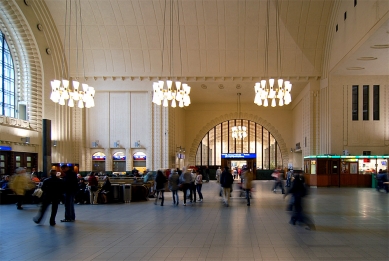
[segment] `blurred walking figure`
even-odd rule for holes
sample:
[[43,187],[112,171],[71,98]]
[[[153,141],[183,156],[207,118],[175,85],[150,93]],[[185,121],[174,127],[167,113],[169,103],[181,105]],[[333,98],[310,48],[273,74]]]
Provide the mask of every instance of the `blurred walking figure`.
[[50,222],[50,226],[55,226],[56,223],[55,220],[60,200],[63,194],[63,181],[56,176],[56,170],[50,170],[50,177],[44,180],[41,188],[43,192],[42,199],[42,204],[39,212],[37,216],[33,218],[33,221],[38,224],[40,223],[49,205],[52,204],[51,211]]
[[164,203],[164,199],[165,183],[167,182],[167,178],[166,177],[161,170],[158,170],[157,173],[155,180],[156,186],[156,193],[155,203],[153,204],[157,205],[159,197],[160,193],[161,195],[161,205],[162,207]]
[[[216,177],[217,183],[220,183],[220,177],[222,173],[221,167],[218,167],[217,171],[216,172]],[[221,198],[222,194],[222,187],[220,187],[219,195]]]
[[291,181],[293,174],[293,169],[289,169],[289,171],[287,173],[286,186],[284,187],[290,187],[291,185]]
[[229,207],[229,201],[231,190],[232,185],[234,180],[232,175],[227,165],[221,175],[220,179],[220,183],[223,191],[223,201],[226,207]]
[[278,186],[281,188],[282,192],[283,195],[284,193],[284,189],[282,181],[282,173],[277,169],[272,173],[272,177],[273,177],[275,181],[274,185],[273,192],[276,193],[276,190]]
[[31,190],[31,189],[35,188],[35,183],[31,181],[31,180],[28,174],[27,176],[26,169],[21,167],[20,167],[15,170],[16,174],[11,177],[11,181],[9,182],[9,186],[14,192],[17,196],[17,207],[18,211],[23,209],[22,204],[23,204],[24,196],[27,190]]
[[197,170],[197,175],[195,180],[195,184],[197,191],[199,195],[199,201],[202,202],[203,200],[203,196],[201,190],[202,190],[202,186],[203,180],[202,182],[202,177],[201,173]]
[[252,187],[253,173],[249,170],[247,166],[243,166],[243,169],[241,174],[242,182],[242,189],[244,189],[246,193],[247,205],[248,206],[250,206],[250,194]]
[[172,191],[173,205],[178,205],[179,203],[178,188],[179,190],[179,175],[175,169],[172,169],[168,179],[168,185],[170,190]]
[[191,174],[187,168],[184,168],[180,177],[180,184],[182,184],[183,197],[184,201],[183,205],[186,206],[186,203],[187,193],[190,188],[190,183],[192,178]]
[[292,179],[291,187],[285,196],[288,194],[292,194],[290,201],[290,205],[288,210],[293,211],[289,223],[294,225],[298,222],[306,224],[308,227],[305,229],[312,230],[316,230],[315,226],[312,220],[303,211],[303,198],[307,195],[307,190],[305,185],[303,176],[296,174]]

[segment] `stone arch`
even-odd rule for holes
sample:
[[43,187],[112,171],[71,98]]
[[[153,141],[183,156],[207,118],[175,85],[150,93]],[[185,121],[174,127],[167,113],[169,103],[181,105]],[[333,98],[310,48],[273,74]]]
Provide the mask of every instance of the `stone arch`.
[[[210,129],[219,124],[226,121],[235,119],[239,118],[237,113],[230,113],[228,114],[222,115],[212,120],[204,125],[198,133],[198,134],[191,144],[189,152],[189,157],[188,161],[189,165],[195,165],[195,158],[198,146],[205,135]],[[240,119],[249,120],[263,126],[273,135],[277,142],[280,148],[283,159],[284,168],[286,167],[289,160],[289,156],[285,141],[284,140],[281,135],[278,131],[272,124],[258,116],[259,115],[255,115],[248,113],[241,113]]]
[[15,79],[16,89],[18,89],[18,97],[19,101],[26,101],[30,105],[28,109],[29,121],[30,127],[35,130],[40,131],[42,128],[42,81],[43,75],[42,71],[43,66],[41,61],[38,47],[32,32],[28,24],[15,1],[5,1],[0,12],[0,28],[7,38],[7,42],[9,46],[13,59],[15,71]]

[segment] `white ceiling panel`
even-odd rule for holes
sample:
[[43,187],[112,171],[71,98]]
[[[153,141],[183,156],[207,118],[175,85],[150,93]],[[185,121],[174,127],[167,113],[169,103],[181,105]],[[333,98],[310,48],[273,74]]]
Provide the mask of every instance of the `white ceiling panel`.
[[[262,77],[266,77],[264,65],[265,47],[264,42],[266,27],[266,0],[178,0],[180,16],[180,41],[178,41],[177,21],[174,27],[173,70],[176,75],[192,79],[192,102],[211,100],[213,95],[232,95],[231,101],[235,103],[237,79],[245,78],[242,82],[242,102],[246,99],[251,102],[252,88],[255,82]],[[85,74],[90,77],[157,77],[170,75],[170,66],[168,50],[170,51],[169,23],[163,21],[165,0],[81,0],[84,32]],[[281,74],[293,77],[315,77],[321,75],[328,23],[335,0],[280,0],[280,28],[282,68]],[[352,52],[347,60],[340,62],[334,73],[355,74],[360,72],[346,70],[346,67],[359,66],[366,68],[364,73],[385,73],[388,69],[387,63],[389,55],[387,50],[372,50],[368,44]],[[269,58],[268,68],[269,74],[277,75],[277,52],[275,22],[275,8],[274,1],[270,1]],[[58,29],[59,35],[63,41],[66,9],[65,0],[45,0]],[[296,95],[307,83],[299,79],[292,91],[292,95]],[[379,57],[373,61],[359,61],[357,57],[370,55]],[[389,43],[388,39],[375,39],[372,35],[370,44]],[[72,69],[71,74],[83,74],[77,69]],[[224,91],[218,88],[219,83],[227,86]],[[77,64],[72,53],[71,65]],[[208,88],[202,89],[200,84],[205,84]],[[162,48],[164,49],[163,65],[162,62]],[[69,47],[65,46],[66,56]],[[381,32],[385,37],[389,34]],[[77,48],[72,44],[71,49]],[[165,38],[164,47],[162,42]]]

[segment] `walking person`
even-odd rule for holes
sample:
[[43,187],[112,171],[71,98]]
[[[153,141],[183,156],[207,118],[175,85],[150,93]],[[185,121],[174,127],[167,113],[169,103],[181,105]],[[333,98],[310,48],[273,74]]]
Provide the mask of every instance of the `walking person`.
[[203,202],[203,196],[201,190],[202,190],[202,186],[203,180],[202,182],[202,177],[201,173],[197,170],[197,174],[195,180],[195,184],[197,192],[199,196],[199,202]]
[[9,185],[10,189],[12,189],[16,195],[17,199],[17,209],[19,210],[23,210],[22,206],[26,191],[35,188],[35,183],[33,183],[30,179],[29,175],[27,175],[26,170],[25,168],[20,167],[16,169],[15,174],[16,175],[11,176],[11,181],[10,179]]
[[183,205],[186,206],[187,193],[190,188],[191,177],[191,173],[189,172],[187,168],[184,168],[180,177],[180,183],[182,186],[183,194],[183,198],[184,202]]
[[191,173],[190,191],[190,203],[196,203],[196,187],[195,183],[197,174],[196,175],[196,171],[194,168]]
[[157,173],[155,180],[156,186],[156,192],[155,203],[153,204],[157,205],[159,197],[160,195],[161,197],[161,205],[162,207],[164,203],[164,199],[165,183],[167,182],[167,178],[166,177],[161,170],[158,170]]
[[306,196],[307,192],[303,176],[301,175],[296,174],[292,179],[291,187],[287,193],[284,197],[288,194],[292,194],[292,197],[290,202],[290,206],[289,210],[293,211],[292,212],[291,218],[289,222],[290,224],[295,225],[297,221],[298,222],[303,223],[307,225],[306,229],[310,230],[314,230],[316,229],[314,224],[312,220],[308,215],[304,213],[303,208],[303,198]]
[[210,177],[209,178],[210,174],[210,171],[208,166],[206,166],[204,170],[204,176],[206,180],[207,183],[209,183]]
[[221,175],[220,179],[220,183],[223,191],[223,201],[226,207],[229,207],[229,201],[231,190],[232,185],[234,180],[232,175],[227,165]]
[[49,205],[52,204],[51,211],[50,222],[50,226],[55,226],[56,224],[55,220],[60,200],[63,194],[63,181],[56,176],[56,170],[50,170],[50,177],[44,180],[41,187],[43,194],[41,198],[42,200],[42,204],[39,211],[37,216],[33,218],[33,221],[38,224],[40,223]]
[[291,185],[291,181],[293,174],[293,169],[289,169],[289,171],[287,173],[286,186],[284,187],[290,187]]
[[273,192],[276,193],[276,190],[278,186],[281,188],[282,192],[283,195],[284,193],[284,189],[282,179],[282,173],[277,169],[272,173],[272,177],[273,177],[275,181],[274,185]]
[[179,188],[179,175],[175,169],[172,169],[168,179],[168,186],[171,192],[172,192],[173,204],[178,206],[179,202],[178,190]]
[[249,170],[247,166],[243,166],[243,170],[241,174],[242,182],[242,189],[244,189],[246,193],[247,205],[248,206],[250,206],[250,194],[252,187],[253,173]]
[[90,199],[90,204],[91,204],[95,205],[98,204],[98,181],[97,177],[96,177],[94,172],[91,172],[88,179],[88,187]]
[[78,188],[78,182],[76,173],[69,168],[70,167],[65,164],[64,163],[61,167],[61,171],[63,172],[63,178],[65,202],[65,218],[60,221],[63,222],[74,222],[75,220],[75,215],[74,204],[75,196],[77,192]]
[[[220,177],[222,173],[221,167],[219,166],[216,172],[216,177],[217,183],[220,183]],[[220,186],[219,196],[221,197],[222,195],[222,187]]]

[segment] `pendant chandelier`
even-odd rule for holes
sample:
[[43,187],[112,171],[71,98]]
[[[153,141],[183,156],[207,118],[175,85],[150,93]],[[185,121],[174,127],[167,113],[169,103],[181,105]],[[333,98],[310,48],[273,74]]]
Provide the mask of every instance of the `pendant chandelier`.
[[[269,80],[261,80],[261,82],[257,82],[254,87],[255,92],[255,96],[254,103],[260,106],[268,107],[269,103],[268,99],[272,100],[271,101],[271,106],[273,107],[277,106],[276,97],[278,100],[278,106],[288,105],[291,101],[291,97],[290,92],[292,88],[292,84],[288,81],[284,81],[283,79],[279,78],[278,79],[270,78],[268,72],[268,63],[269,41],[269,36],[270,26],[269,22],[270,18],[270,0],[268,0],[267,3],[266,28],[265,39],[265,60],[264,58],[265,66],[265,73],[268,79]],[[279,76],[282,69],[281,61],[280,35],[279,12],[279,5],[278,0],[275,0],[276,4],[276,33],[277,55],[277,73]],[[278,84],[275,87],[275,81]]]
[[[246,136],[247,138],[247,130],[246,126],[245,126],[238,125],[231,128],[232,138],[237,139],[244,139]],[[240,109],[241,111],[240,103],[240,99],[241,93],[237,93],[237,102],[238,120],[239,124],[240,122]]]
[[172,79],[172,73],[174,69],[173,64],[173,57],[174,27],[174,15],[176,10],[177,23],[179,52],[180,56],[180,60],[181,76],[182,74],[181,47],[180,38],[180,16],[179,11],[180,7],[178,1],[170,0],[171,1],[165,0],[164,15],[163,43],[162,50],[162,72],[163,74],[164,60],[164,54],[165,38],[167,19],[166,15],[169,1],[170,16],[169,17],[169,42],[170,46],[169,53],[170,75],[166,81],[161,80],[153,83],[153,97],[152,102],[158,105],[162,105],[167,108],[170,104],[173,108],[177,107],[177,102],[179,107],[189,106],[191,102],[189,96],[191,88],[187,83],[181,83],[177,78],[175,82]]
[[[62,80],[54,79],[51,83],[52,93],[51,91],[50,99],[54,102],[64,106],[66,104],[70,107],[74,107],[76,102],[79,108],[90,108],[95,106],[94,101],[95,89],[87,84],[85,83],[81,83],[75,79],[73,79],[69,76],[70,72],[70,47],[71,39],[70,35],[71,21],[72,17],[75,17],[76,40],[75,45],[76,43],[77,70],[78,72],[78,59],[79,47],[78,49],[79,32],[82,48],[82,58],[84,78],[85,80],[84,54],[82,32],[82,23],[81,0],[66,0],[65,24],[65,28],[63,48],[62,67]],[[65,75],[65,45],[68,44],[69,53],[67,77]],[[75,10],[72,14],[72,6],[74,2]],[[79,26],[78,22],[80,22],[80,26]]]

